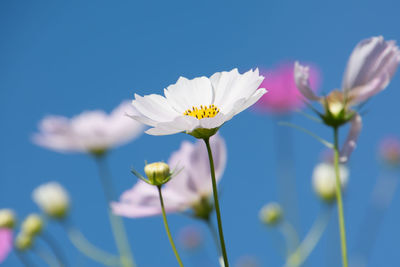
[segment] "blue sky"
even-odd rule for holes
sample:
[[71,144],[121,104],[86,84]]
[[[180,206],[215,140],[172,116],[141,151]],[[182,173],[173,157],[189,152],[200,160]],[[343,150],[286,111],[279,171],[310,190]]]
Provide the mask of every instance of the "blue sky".
[[[17,210],[20,218],[37,209],[31,200],[31,192],[38,184],[51,180],[57,180],[69,190],[73,203],[72,218],[89,239],[106,249],[115,251],[94,162],[86,155],[65,155],[45,150],[32,144],[30,138],[41,118],[49,114],[72,116],[88,109],[102,109],[109,111],[124,99],[132,99],[134,94],[161,93],[163,88],[175,82],[180,75],[191,78],[237,67],[242,72],[254,67],[270,67],[282,60],[299,60],[316,63],[322,69],[323,77],[321,91],[326,92],[339,87],[348,56],[358,41],[371,36],[382,35],[388,39],[400,40],[398,11],[400,7],[399,1],[284,1],[275,1],[17,1],[1,1],[0,6],[0,102],[0,121],[3,129],[0,140],[0,208],[11,207]],[[233,263],[243,255],[253,255],[265,266],[281,266],[283,261],[275,249],[278,235],[258,222],[257,212],[264,203],[277,200],[276,164],[274,151],[276,120],[269,116],[246,111],[225,125],[220,132],[226,140],[229,152],[227,168],[223,180],[222,212],[229,257]],[[399,136],[398,107],[400,76],[398,72],[388,88],[369,102],[358,147],[350,159],[351,174],[345,202],[350,252],[354,247],[372,189],[380,172],[376,154],[378,141],[388,134]],[[144,160],[152,161],[167,160],[171,152],[178,149],[182,140],[194,140],[191,136],[179,135],[156,137],[144,135],[135,141],[112,152],[109,159],[118,193],[128,188],[136,181],[129,171],[131,165],[142,166]],[[303,133],[293,132],[295,157],[296,184],[298,192],[302,234],[304,235],[318,214],[321,205],[310,188],[311,174],[322,150],[321,145]],[[160,217],[126,221],[130,239],[139,267],[176,266]],[[397,264],[400,216],[396,208],[400,201],[397,193],[383,220],[369,266],[393,266]],[[321,242],[307,263],[311,266],[339,266],[336,217],[334,216]],[[59,226],[52,224],[48,228],[57,236],[71,258],[85,266],[96,266],[93,262],[79,257]],[[329,139],[332,135],[328,129],[294,114],[293,121]],[[170,221],[174,234],[185,225],[197,224],[193,220],[177,215],[170,215]],[[212,240],[204,226],[198,224],[206,235],[209,255],[215,256]],[[3,266],[18,266],[17,256],[11,255]],[[154,250],[160,256],[154,257]]]

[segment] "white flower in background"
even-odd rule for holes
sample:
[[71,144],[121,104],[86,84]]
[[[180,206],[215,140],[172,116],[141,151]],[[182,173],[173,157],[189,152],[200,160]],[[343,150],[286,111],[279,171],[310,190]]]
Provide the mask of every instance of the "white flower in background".
[[33,136],[34,143],[43,147],[60,152],[81,152],[100,153],[106,150],[126,143],[139,136],[144,129],[144,125],[130,119],[126,114],[133,114],[134,110],[128,101],[124,101],[115,109],[110,114],[106,114],[103,110],[86,111],[70,119],[62,116],[47,116],[40,122],[39,129],[41,131]]
[[69,197],[67,192],[59,183],[55,182],[50,182],[39,186],[33,191],[32,196],[34,201],[41,209],[45,213],[50,217],[59,218],[63,218],[67,213],[69,209]]
[[283,216],[283,211],[281,207],[278,203],[272,202],[267,204],[266,204],[260,209],[259,214],[259,218],[262,223],[272,226],[277,224],[282,220]]
[[[209,202],[209,197],[212,193],[212,187],[210,175],[208,155],[203,142],[198,142],[194,144],[184,141],[179,150],[173,153],[169,160],[169,166],[173,169],[181,170],[171,180],[162,187],[162,193],[166,208],[166,212],[178,212],[193,209],[194,215],[200,218],[206,219],[212,209]],[[161,208],[157,188],[141,180],[135,184],[133,188],[123,193],[120,198],[120,202],[115,202],[111,204],[113,213],[119,215],[133,218],[151,216],[161,214]],[[217,182],[221,179],[225,167],[227,154],[224,140],[218,135],[214,135],[210,140],[214,158]]]
[[352,125],[349,135],[341,152],[341,162],[347,161],[350,154],[355,147],[357,138],[361,129],[361,117],[352,108],[364,102],[387,87],[400,62],[400,52],[399,48],[394,41],[385,41],[382,36],[366,39],[357,44],[350,57],[344,75],[341,90],[335,90],[325,97],[317,96],[310,87],[309,78],[309,68],[301,65],[297,61],[295,64],[295,81],[298,88],[305,98],[310,101],[318,101],[325,107],[325,114],[319,114],[326,124],[335,127],[339,126],[350,121]]
[[236,68],[228,72],[217,72],[209,78],[204,76],[190,80],[181,76],[176,83],[167,87],[164,91],[164,96],[154,94],[148,95],[143,97],[135,94],[135,99],[132,103],[139,115],[130,116],[138,121],[153,127],[145,132],[151,135],[166,135],[184,132],[192,135],[198,138],[206,138],[216,133],[219,127],[236,115],[255,103],[266,92],[265,88],[257,89],[265,77],[260,76],[258,69],[249,71],[241,75]]
[[[331,163],[324,162],[317,165],[314,169],[312,177],[312,182],[313,188],[317,195],[322,199],[327,202],[331,202],[335,199],[336,195],[336,176],[335,172],[334,165]],[[349,174],[348,168],[344,165],[339,165],[340,180],[341,184],[342,190],[346,188],[348,182]]]

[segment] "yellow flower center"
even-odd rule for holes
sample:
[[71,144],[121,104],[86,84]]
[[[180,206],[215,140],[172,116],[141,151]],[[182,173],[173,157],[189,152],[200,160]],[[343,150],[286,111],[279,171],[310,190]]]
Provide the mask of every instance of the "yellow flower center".
[[200,105],[200,108],[196,107],[191,107],[193,108],[187,110],[182,114],[185,115],[194,117],[198,119],[206,118],[210,118],[214,117],[219,113],[219,109],[213,104],[212,105],[206,106],[204,106]]

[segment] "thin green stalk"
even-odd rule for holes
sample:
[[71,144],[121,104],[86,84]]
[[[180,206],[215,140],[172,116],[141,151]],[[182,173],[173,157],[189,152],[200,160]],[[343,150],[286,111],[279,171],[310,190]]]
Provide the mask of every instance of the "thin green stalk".
[[219,262],[221,266],[222,267],[224,267],[223,255],[222,254],[219,241],[219,237],[216,229],[213,224],[211,220],[211,218],[209,218],[206,220],[205,221],[213,237],[218,253],[220,258],[219,257]]
[[217,186],[215,174],[214,163],[211,149],[210,145],[209,138],[205,138],[203,139],[206,145],[208,153],[210,166],[211,175],[213,191],[214,202],[217,219],[218,225],[219,236],[224,263],[225,267],[229,267],[228,257],[227,256],[224,238],[221,218],[220,211],[218,196]]
[[183,266],[182,262],[178,253],[172,237],[170,232],[167,219],[165,210],[164,203],[161,190],[161,186],[157,186],[159,195],[162,212],[164,224],[168,237],[170,243],[177,260],[179,264],[179,266],[183,267]]
[[18,258],[25,267],[36,267],[36,265],[27,257],[25,257],[24,252],[21,252],[17,250],[15,250],[16,252],[16,254]]
[[341,187],[340,175],[339,166],[339,160],[338,129],[336,126],[334,129],[334,165],[336,176],[336,196],[338,207],[338,216],[340,232],[341,243],[342,259],[343,267],[348,267],[347,247],[346,238],[345,220],[344,217],[343,205]]
[[119,257],[116,256],[100,249],[88,241],[81,231],[73,226],[72,224],[65,221],[63,225],[72,244],[83,254],[89,258],[102,264],[106,266],[116,266],[120,265]]
[[64,255],[64,254],[60,247],[57,243],[52,237],[51,235],[45,232],[43,232],[40,236],[43,241],[45,241],[50,248],[53,252],[58,262],[61,267],[68,266],[66,258]]
[[99,174],[101,182],[107,203],[107,209],[114,237],[119,253],[120,257],[121,265],[125,267],[136,267],[133,257],[127,237],[123,222],[121,217],[114,215],[111,211],[109,204],[111,201],[115,200],[115,194],[108,169],[106,163],[105,155],[101,155],[96,157],[99,170]]
[[299,243],[299,238],[296,230],[293,225],[286,221],[283,221],[280,225],[279,229],[283,236],[284,236],[286,245],[286,256],[288,256],[292,254],[296,249]]
[[302,265],[314,249],[320,239],[328,224],[331,213],[331,209],[330,209],[319,215],[311,228],[304,239],[294,252],[289,256],[284,266],[285,267],[298,267]]

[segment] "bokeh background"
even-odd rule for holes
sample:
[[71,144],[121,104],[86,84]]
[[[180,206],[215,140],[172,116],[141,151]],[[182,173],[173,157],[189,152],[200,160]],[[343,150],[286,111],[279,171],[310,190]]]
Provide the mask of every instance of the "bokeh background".
[[[400,40],[399,2],[394,0],[315,1],[122,1],[0,1],[0,123],[1,127],[0,150],[0,208],[10,207],[16,210],[20,218],[37,209],[31,199],[31,192],[37,185],[52,180],[60,181],[69,191],[73,202],[72,219],[92,242],[107,250],[116,251],[94,162],[87,155],[63,155],[32,145],[31,138],[41,117],[51,114],[72,116],[89,109],[102,109],[109,111],[125,99],[132,99],[134,94],[162,93],[163,88],[175,82],[180,75],[191,78],[237,67],[242,72],[254,67],[272,67],[282,60],[299,60],[317,63],[323,75],[320,91],[325,92],[339,87],[348,56],[358,41],[371,36],[382,35],[387,39]],[[222,183],[222,214],[229,258],[233,264],[243,257],[255,257],[261,266],[280,266],[283,262],[278,250],[279,234],[258,222],[258,211],[265,202],[278,200],[277,189],[275,134],[277,119],[272,116],[247,110],[225,125],[220,132],[226,140],[229,152],[227,168]],[[388,88],[368,103],[359,145],[350,160],[351,176],[345,199],[345,207],[350,255],[354,249],[372,190],[380,171],[376,146],[385,135],[400,135],[398,103],[400,98],[400,73],[396,74]],[[131,165],[141,169],[145,161],[167,160],[171,152],[178,149],[182,140],[194,140],[191,136],[179,135],[156,137],[145,135],[125,146],[115,149],[110,156],[110,163],[118,193],[131,187],[137,180],[130,173]],[[322,208],[311,187],[312,168],[319,162],[322,145],[303,133],[293,131],[293,146],[301,232],[303,237]],[[148,267],[177,266],[160,217],[140,219],[125,219],[132,247],[138,265]],[[384,217],[368,266],[398,266],[400,232],[399,197],[397,193]],[[322,240],[307,262],[307,266],[340,266],[337,220],[334,215]],[[217,257],[211,237],[203,225],[180,215],[170,215],[170,225],[175,236],[184,225],[196,225],[204,236],[207,248],[193,258]],[[73,266],[98,266],[93,262],[78,254],[57,223],[48,226],[63,246]],[[329,139],[331,131],[298,115],[291,120]],[[16,256],[11,254],[3,266],[20,266]],[[181,248],[186,266],[196,266],[194,261]],[[218,266],[214,260],[209,266]]]

